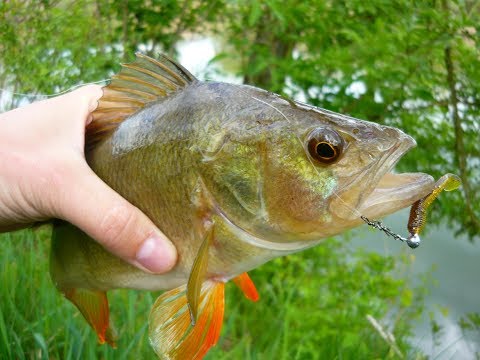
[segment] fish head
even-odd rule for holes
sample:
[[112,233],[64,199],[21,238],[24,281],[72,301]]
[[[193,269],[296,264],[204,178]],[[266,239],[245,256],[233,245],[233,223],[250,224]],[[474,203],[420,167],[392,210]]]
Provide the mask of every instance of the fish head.
[[399,159],[410,149],[416,145],[414,139],[398,129],[350,117],[285,99],[272,93],[259,92],[249,98],[256,104],[248,107],[249,114],[224,127],[223,141],[210,165],[209,171],[215,179],[209,183],[219,211],[232,223],[256,237],[279,243],[306,243],[341,233],[362,223],[361,215],[375,220],[410,205],[430,192],[434,182],[431,176],[419,173],[395,174],[393,168]]

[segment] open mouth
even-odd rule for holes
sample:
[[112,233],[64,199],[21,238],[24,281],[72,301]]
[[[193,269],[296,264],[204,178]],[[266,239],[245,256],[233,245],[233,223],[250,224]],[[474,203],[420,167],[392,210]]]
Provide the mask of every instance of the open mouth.
[[429,194],[434,189],[434,180],[430,175],[422,173],[408,173],[400,174],[394,173],[393,168],[406,152],[416,145],[414,139],[396,129],[397,133],[392,134],[398,138],[383,155],[373,164],[355,177],[345,190],[340,192],[338,197],[331,202],[330,209],[337,217],[346,220],[359,220],[359,214],[372,219],[377,219],[395,212],[399,210],[410,206],[418,200]]
[[395,174],[391,172],[387,172],[380,180],[373,192],[368,196],[358,210],[365,216],[370,217],[381,217],[389,214],[406,207],[430,193],[434,186],[434,180],[430,175],[422,173],[413,173]]
[[372,192],[366,197],[358,209],[364,216],[379,217],[385,216],[410,205],[428,194],[434,188],[434,179],[430,175],[422,173],[409,173],[397,174],[392,171],[395,165],[407,151],[416,145],[414,140],[407,135],[405,138],[400,140],[385,157],[380,166],[378,173],[380,177],[376,186]]

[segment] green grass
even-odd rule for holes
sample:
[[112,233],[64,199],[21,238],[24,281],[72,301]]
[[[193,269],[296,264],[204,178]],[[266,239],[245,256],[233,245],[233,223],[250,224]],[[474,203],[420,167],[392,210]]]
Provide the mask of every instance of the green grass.
[[[421,358],[422,354],[410,345],[407,338],[411,331],[410,321],[421,312],[421,299],[416,299],[413,291],[398,275],[407,264],[373,254],[352,252],[340,241],[328,241],[323,245],[305,252],[276,260],[250,273],[262,297],[258,303],[248,302],[233,284],[228,284],[226,291],[227,300],[224,325],[219,345],[208,354],[207,359],[393,359],[398,358],[391,343],[386,342],[365,318],[369,313],[377,320],[388,318],[396,339],[396,344],[406,358]],[[97,344],[96,336],[73,306],[58,293],[51,282],[48,271],[49,229],[42,229],[35,232],[30,230],[0,235],[0,359],[151,359],[156,358],[148,343],[147,322],[149,311],[158,293],[118,290],[108,293],[113,320],[119,336],[117,350]]]

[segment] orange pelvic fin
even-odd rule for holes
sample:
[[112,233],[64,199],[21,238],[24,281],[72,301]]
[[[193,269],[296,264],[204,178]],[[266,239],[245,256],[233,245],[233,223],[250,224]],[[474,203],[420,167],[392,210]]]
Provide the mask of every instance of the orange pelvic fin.
[[259,299],[259,295],[254,283],[253,282],[249,276],[247,272],[241,274],[234,278],[233,277],[233,282],[240,288],[246,298],[254,302],[258,301]]
[[76,288],[70,290],[64,291],[65,295],[80,311],[89,324],[97,332],[98,339],[101,344],[107,343],[114,348],[116,347],[115,340],[115,334],[109,324],[109,311],[108,300],[105,292],[85,289]]
[[214,233],[213,226],[207,230],[192,267],[187,285],[187,290],[186,294],[190,312],[192,325],[195,325],[198,315],[198,309],[200,302],[200,295],[203,283],[206,276],[208,265],[209,248],[213,240]]
[[203,358],[210,348],[216,344],[220,335],[223,320],[224,308],[224,282],[205,281],[201,288],[196,324],[192,326],[190,312],[186,294],[187,290],[185,285],[169,291],[161,295],[156,301],[152,308],[149,318],[149,336],[151,345],[160,359],[186,359],[199,360]]

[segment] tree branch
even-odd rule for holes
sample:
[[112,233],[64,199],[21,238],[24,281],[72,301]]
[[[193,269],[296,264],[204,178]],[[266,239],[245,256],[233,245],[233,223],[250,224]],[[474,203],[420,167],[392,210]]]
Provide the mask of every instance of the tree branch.
[[474,228],[476,233],[480,228],[480,222],[473,209],[471,202],[473,198],[467,170],[467,155],[465,151],[464,140],[464,132],[462,126],[462,120],[460,117],[458,109],[458,96],[456,86],[456,80],[455,69],[452,57],[452,50],[449,44],[444,50],[444,59],[447,72],[447,80],[450,93],[451,114],[455,132],[455,145],[456,159],[460,173],[460,177],[462,181],[462,186],[464,197],[466,210],[468,218],[468,223]]

